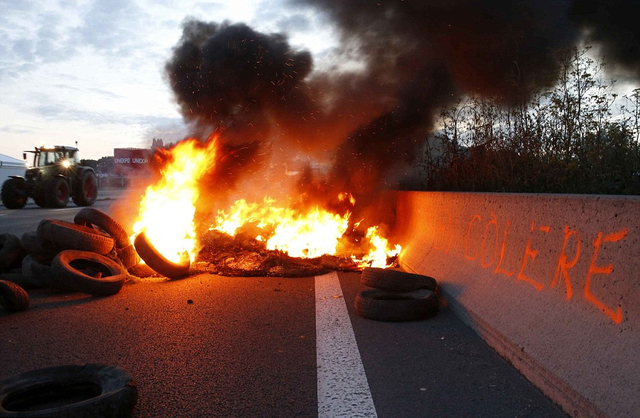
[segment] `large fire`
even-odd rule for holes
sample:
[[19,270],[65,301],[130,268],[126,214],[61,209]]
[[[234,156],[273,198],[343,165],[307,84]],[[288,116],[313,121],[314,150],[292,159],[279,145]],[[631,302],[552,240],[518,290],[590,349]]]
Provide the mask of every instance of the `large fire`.
[[[351,223],[351,211],[345,211],[342,215],[315,205],[301,209],[281,204],[266,196],[261,202],[248,202],[244,199],[237,200],[226,210],[220,210],[212,220],[209,229],[233,236],[241,229],[244,233],[251,231],[253,239],[264,243],[267,250],[278,250],[292,257],[305,258],[315,258],[327,255],[350,257],[358,266],[388,267],[388,260],[397,256],[401,249],[399,245],[391,246],[376,227],[371,227],[358,245],[358,254],[346,254],[347,248],[353,251],[354,245],[346,245],[346,237],[358,224]],[[213,137],[204,143],[194,139],[182,141],[169,151],[167,161],[162,168],[160,181],[148,187],[140,204],[139,214],[134,226],[134,236],[143,230],[156,249],[168,259],[177,263],[187,253],[191,261],[195,260],[200,247],[194,221],[199,195],[200,179],[214,167],[217,155],[217,139]],[[353,207],[357,201],[348,193],[342,193],[335,197]]]
[[198,182],[206,172],[212,168],[216,159],[217,142],[216,138],[211,138],[205,144],[193,139],[182,141],[171,150],[168,163],[161,170],[162,177],[158,183],[148,187],[140,203],[138,218],[133,227],[134,236],[144,229],[149,240],[160,253],[170,261],[177,262],[183,257],[186,251],[192,261],[197,254],[198,243],[195,231],[194,218],[196,211],[195,205],[199,196]]

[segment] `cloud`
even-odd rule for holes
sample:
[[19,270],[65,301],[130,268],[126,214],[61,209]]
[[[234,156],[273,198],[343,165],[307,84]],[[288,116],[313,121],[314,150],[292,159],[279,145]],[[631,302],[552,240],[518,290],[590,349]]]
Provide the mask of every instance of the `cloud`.
[[82,88],[67,84],[53,84],[49,87],[65,90],[84,93],[90,93],[93,95],[101,96],[112,99],[120,99],[126,97],[121,95],[113,93],[113,92],[108,90],[97,88]]
[[281,19],[277,22],[278,30],[286,33],[295,32],[300,32],[309,31],[312,26],[310,19],[306,16],[298,13]]
[[13,125],[10,125],[0,126],[0,132],[3,132],[11,134],[26,134],[33,133],[34,131],[32,127],[28,126],[12,124]]
[[88,45],[94,48],[97,52],[108,55],[125,56],[132,54],[132,49],[139,37],[135,30],[144,25],[146,16],[136,4],[127,0],[111,0],[107,1],[94,1],[83,17],[83,22],[75,31],[78,36],[75,42],[79,45]]

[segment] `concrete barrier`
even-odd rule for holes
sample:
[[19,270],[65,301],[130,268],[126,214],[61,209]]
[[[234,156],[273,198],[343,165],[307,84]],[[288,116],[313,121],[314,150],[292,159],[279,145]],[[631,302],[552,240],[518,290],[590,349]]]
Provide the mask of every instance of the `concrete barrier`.
[[640,242],[640,197],[603,196],[400,192],[398,197],[396,234],[403,247],[400,263],[405,270],[430,275],[439,280],[450,307],[491,345],[570,415],[576,417],[640,417]]

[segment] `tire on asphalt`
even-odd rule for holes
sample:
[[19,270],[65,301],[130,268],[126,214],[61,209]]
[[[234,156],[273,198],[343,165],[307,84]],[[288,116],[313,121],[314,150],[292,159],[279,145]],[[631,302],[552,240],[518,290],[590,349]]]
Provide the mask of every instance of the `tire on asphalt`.
[[28,196],[26,193],[26,181],[22,178],[10,178],[3,183],[1,191],[1,200],[5,207],[9,209],[18,209],[22,208],[27,204]]
[[433,278],[428,276],[409,273],[396,270],[376,268],[367,267],[363,269],[360,280],[363,285],[374,288],[393,291],[401,291],[405,292],[420,289],[427,289],[435,292],[437,288],[437,281]]
[[0,280],[8,281],[13,283],[21,287],[26,290],[32,289],[35,287],[30,284],[32,283],[27,282],[20,270],[18,271],[11,270],[7,272],[0,273]]
[[72,198],[73,202],[78,206],[89,206],[93,205],[98,195],[97,180],[95,173],[91,170],[85,170],[74,183],[74,194]]
[[49,219],[45,219],[40,222],[37,232],[39,239],[43,239],[50,242],[57,248],[61,250],[76,250],[89,251],[104,255],[110,252],[114,246],[114,240],[110,236],[95,229],[73,223],[60,220]]
[[128,272],[132,275],[140,278],[144,278],[152,276],[158,274],[144,262],[139,262],[139,263],[129,268],[128,267]]
[[124,247],[116,249],[116,256],[120,263],[127,269],[131,268],[140,263],[140,258],[138,254],[133,245],[128,245]]
[[67,206],[70,198],[70,187],[66,179],[61,177],[54,177],[47,180],[45,184],[45,198],[46,206],[52,208],[62,208]]
[[405,321],[411,321],[425,319],[434,316],[437,312],[439,308],[438,296],[432,291],[425,289],[421,289],[408,292],[396,292],[377,289],[370,289],[359,292],[355,300],[355,309],[358,314],[366,318],[382,321],[392,321],[396,322]]
[[49,262],[55,257],[59,251],[55,249],[54,244],[38,236],[37,231],[24,232],[20,239],[20,243],[23,249],[24,249],[29,253],[37,256]]
[[54,259],[52,263],[51,269],[54,281],[63,287],[67,287],[80,292],[100,296],[106,296],[113,295],[119,292],[123,286],[126,279],[126,270],[118,263],[104,256],[92,252],[75,250],[66,250],[59,253]]
[[45,417],[107,418],[124,418],[131,417],[137,400],[137,387],[130,375],[120,368],[96,364],[87,364],[50,367],[19,374],[0,381],[0,417],[6,418]]
[[117,248],[123,248],[130,245],[129,237],[126,231],[121,224],[103,212],[91,207],[85,207],[76,214],[74,218],[74,223],[90,227],[96,227],[102,230],[112,237]]
[[19,238],[12,234],[4,233],[0,235],[0,272],[4,271],[14,264],[14,262],[20,254],[22,249]]
[[47,288],[53,286],[54,282],[50,264],[47,264],[37,256],[33,254],[29,254],[23,259],[22,266],[22,275],[26,283],[35,288]]
[[135,237],[134,246],[138,254],[151,269],[164,276],[171,278],[178,278],[187,274],[190,267],[190,261],[188,257],[183,257],[179,263],[174,263],[163,256],[153,245],[148,239],[144,230]]
[[0,305],[4,307],[8,311],[14,312],[24,310],[28,308],[30,300],[26,291],[18,285],[10,281],[0,280]]

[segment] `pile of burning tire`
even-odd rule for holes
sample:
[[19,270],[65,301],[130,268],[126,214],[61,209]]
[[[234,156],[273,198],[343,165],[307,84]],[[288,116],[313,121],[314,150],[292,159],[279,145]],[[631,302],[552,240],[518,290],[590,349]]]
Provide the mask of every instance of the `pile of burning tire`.
[[7,311],[17,311],[25,309],[29,306],[29,297],[24,289],[48,288],[79,292],[99,296],[109,296],[120,292],[129,274],[145,277],[155,273],[141,261],[135,248],[130,242],[127,232],[118,222],[99,210],[88,207],[82,209],[75,215],[74,222],[51,219],[43,219],[39,224],[37,230],[24,233],[21,238],[11,234],[0,234],[0,303]]
[[435,316],[439,309],[439,287],[436,280],[432,277],[404,272],[396,270],[375,268],[365,268],[362,272],[360,283],[372,289],[363,290],[358,293],[355,300],[355,309],[357,313],[365,318],[382,321],[411,321],[425,319]]

